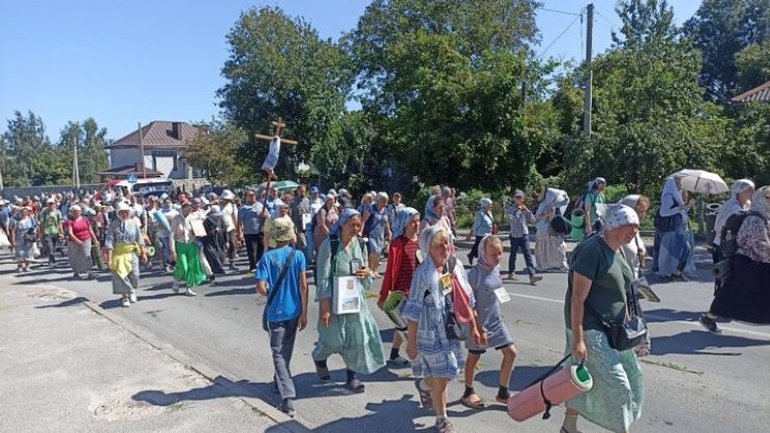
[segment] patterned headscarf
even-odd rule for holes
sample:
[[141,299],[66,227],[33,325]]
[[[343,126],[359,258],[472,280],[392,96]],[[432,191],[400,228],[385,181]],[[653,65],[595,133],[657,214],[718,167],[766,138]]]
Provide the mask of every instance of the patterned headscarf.
[[639,226],[640,224],[639,217],[634,209],[625,205],[620,204],[616,205],[607,206],[604,218],[605,223],[602,229],[608,231],[627,225],[634,225]]
[[354,209],[350,208],[346,208],[340,215],[338,219],[331,229],[330,235],[340,236],[341,229],[347,221],[350,218],[356,215],[360,215],[360,212]]
[[479,200],[479,205],[484,209],[485,209],[493,204],[492,200],[488,198],[483,198]]
[[415,209],[411,207],[406,207],[397,212],[393,224],[393,239],[397,238],[404,234],[405,227],[411,220],[415,215],[419,215],[419,212]]
[[489,261],[486,250],[486,242],[492,238],[492,235],[487,235],[480,241],[478,249],[478,265],[483,269],[488,272],[489,272],[496,268],[499,264],[495,266],[491,266],[488,261]]
[[770,186],[765,186],[756,190],[752,198],[751,210],[762,213],[767,217],[770,218],[770,199],[766,198],[770,196]]

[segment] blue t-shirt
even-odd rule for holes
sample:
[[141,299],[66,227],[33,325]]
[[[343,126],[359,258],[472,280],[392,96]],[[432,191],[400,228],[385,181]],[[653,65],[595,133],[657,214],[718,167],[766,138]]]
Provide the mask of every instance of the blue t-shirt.
[[243,226],[243,232],[249,235],[260,234],[262,229],[261,215],[263,210],[263,206],[260,202],[256,202],[252,205],[248,204],[243,205],[238,211],[238,220]]
[[[272,323],[295,319],[300,316],[302,309],[299,280],[299,274],[307,269],[304,255],[299,250],[294,255],[293,262],[289,266],[278,293],[274,297],[267,311],[267,320]],[[292,247],[287,246],[267,251],[261,258],[255,271],[255,277],[257,281],[267,281],[268,291],[272,291],[284,264],[291,252]]]

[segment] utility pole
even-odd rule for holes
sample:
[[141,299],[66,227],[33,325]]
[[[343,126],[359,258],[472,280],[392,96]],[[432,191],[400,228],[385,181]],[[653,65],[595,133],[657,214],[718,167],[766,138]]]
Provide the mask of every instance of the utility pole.
[[77,137],[73,135],[73,179],[75,186],[78,191],[80,190],[80,182],[79,169],[78,158]]
[[145,157],[145,152],[143,140],[143,136],[141,122],[138,122],[139,145],[140,153],[140,161],[142,172],[142,178],[146,178]]
[[587,34],[586,57],[586,79],[585,88],[584,111],[584,120],[583,131],[585,135],[590,135],[592,127],[592,83],[593,79],[592,64],[592,47],[593,31],[594,9],[593,2],[587,5]]

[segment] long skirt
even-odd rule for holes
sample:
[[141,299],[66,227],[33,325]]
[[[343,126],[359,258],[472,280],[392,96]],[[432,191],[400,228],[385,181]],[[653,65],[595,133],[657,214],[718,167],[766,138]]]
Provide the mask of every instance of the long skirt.
[[111,277],[113,292],[113,294],[128,295],[132,294],[139,287],[139,278],[140,274],[139,267],[139,259],[137,255],[131,252],[131,268],[129,272],[125,277],[121,277],[116,270],[112,267]]
[[[643,400],[643,377],[634,349],[620,352],[610,347],[606,334],[596,330],[584,330],[584,336],[588,354],[585,364],[593,379],[593,386],[591,390],[580,395],[574,399],[566,402],[567,408],[574,409],[583,417],[589,421],[613,432],[622,433],[628,430],[633,422],[640,418]],[[566,330],[567,352],[571,352],[572,342],[572,330]]]
[[180,281],[184,281],[188,288],[196,287],[208,279],[201,263],[200,252],[197,243],[187,243],[175,242],[175,249],[177,256],[177,261],[175,269],[175,278]]
[[24,236],[16,235],[15,258],[20,262],[32,261],[34,258],[34,250],[33,248],[34,242],[27,241]]
[[225,258],[224,244],[217,241],[216,237],[212,236],[209,236],[202,238],[203,251],[213,274],[225,274],[224,266]]
[[659,238],[659,247],[656,252],[657,275],[661,277],[671,277],[676,270],[684,271],[688,261],[692,252],[688,240],[688,236],[685,230],[681,229],[679,230],[662,233]]
[[537,270],[540,272],[550,270],[557,270],[567,266],[566,251],[566,245],[561,236],[553,236],[546,230],[536,232],[535,253]]
[[92,248],[91,239],[88,239],[81,244],[77,244],[74,242],[69,242],[67,250],[69,262],[75,274],[84,274],[90,272],[92,268],[91,250]]
[[756,262],[741,254],[736,254],[731,261],[731,274],[717,290],[710,309],[711,313],[719,316],[756,324],[770,324],[770,263]]

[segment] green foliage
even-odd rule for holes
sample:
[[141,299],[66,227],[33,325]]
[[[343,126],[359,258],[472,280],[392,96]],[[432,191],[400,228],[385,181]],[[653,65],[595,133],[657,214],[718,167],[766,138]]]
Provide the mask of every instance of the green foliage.
[[715,100],[725,102],[738,93],[739,87],[739,71],[736,62],[736,54],[752,44],[757,44],[767,40],[770,35],[770,3],[766,0],[704,0],[695,15],[684,24],[684,34],[693,41],[695,47],[702,51],[703,59],[701,73],[701,83]]
[[[288,124],[284,136],[301,141],[299,146],[285,146],[282,150],[277,172],[293,174],[297,163],[305,159],[316,145],[325,145],[332,136],[328,130],[343,115],[345,98],[352,84],[353,76],[346,57],[337,44],[320,39],[316,30],[301,18],[290,19],[281,9],[266,7],[259,9],[253,8],[243,13],[227,36],[230,56],[221,71],[227,82],[218,92],[225,117],[247,133],[249,137],[258,132],[264,133],[271,130],[270,121],[282,117]],[[268,149],[267,143],[250,140],[242,150],[252,161],[252,175],[256,176]]]
[[760,44],[753,44],[737,54],[735,60],[738,73],[737,93],[744,92],[761,85],[770,80],[770,39]]
[[187,157],[193,165],[203,170],[208,180],[214,184],[237,186],[243,186],[250,181],[249,174],[257,163],[243,156],[244,145],[248,140],[245,132],[231,123],[216,120],[199,125],[199,131],[193,140],[187,153]]
[[[360,72],[358,88],[365,92],[362,103],[367,112],[380,118],[383,140],[393,160],[424,183],[451,183],[462,187],[475,185],[499,188],[512,182],[525,184],[534,170],[535,162],[546,146],[553,117],[549,104],[537,103],[545,66],[530,58],[529,44],[535,40],[534,11],[535,1],[445,1],[379,0],[369,6],[350,38],[349,50]],[[525,107],[522,98],[522,85],[533,93],[533,103]]]

